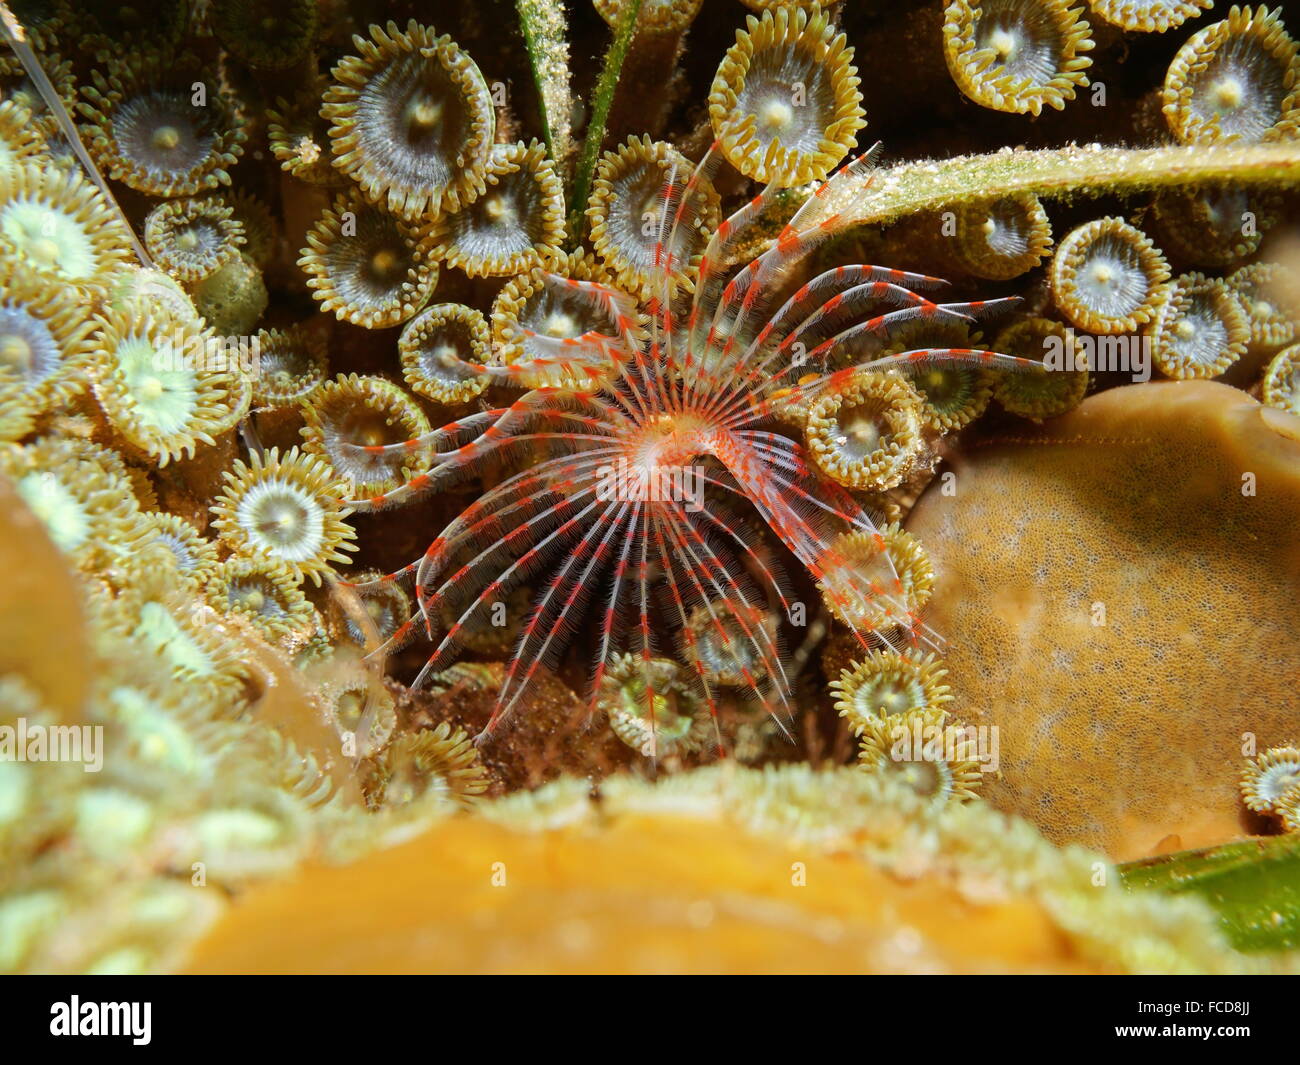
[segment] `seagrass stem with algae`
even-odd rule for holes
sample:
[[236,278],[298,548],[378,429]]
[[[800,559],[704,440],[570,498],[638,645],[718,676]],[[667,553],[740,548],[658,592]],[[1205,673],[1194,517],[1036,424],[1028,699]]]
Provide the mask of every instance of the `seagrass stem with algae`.
[[571,113],[572,99],[570,84],[569,47],[566,37],[567,22],[564,6],[544,0],[516,0],[516,6],[538,96],[543,130],[549,153],[563,180],[568,176],[572,143]]
[[152,268],[153,264],[125,213],[83,144],[74,121],[27,39],[26,30],[7,5],[0,1],[0,39],[9,45],[21,63],[32,83],[58,124],[60,130],[86,173],[121,219],[129,235],[133,250],[142,266]]
[[1176,894],[1188,893],[1204,897],[1217,912],[1230,941],[1241,951],[1285,950],[1300,947],[1300,836],[1290,835],[1259,838],[1200,850],[1186,851],[1133,862],[1118,867],[1124,885],[1131,890],[1148,890]]
[[623,63],[634,35],[643,0],[627,0],[605,60],[604,66],[594,92],[587,132],[577,164],[569,201],[568,239],[571,248],[581,241],[585,227],[585,210],[596,163],[603,143],[607,119],[614,100]]
[[853,211],[860,224],[885,225],[911,213],[944,209],[966,202],[994,200],[1017,192],[1049,197],[1138,193],[1174,186],[1229,182],[1236,184],[1300,186],[1300,142],[1261,145],[1185,146],[1134,149],[1089,146],[1042,150],[1005,150],[996,153],[908,163],[882,171]]

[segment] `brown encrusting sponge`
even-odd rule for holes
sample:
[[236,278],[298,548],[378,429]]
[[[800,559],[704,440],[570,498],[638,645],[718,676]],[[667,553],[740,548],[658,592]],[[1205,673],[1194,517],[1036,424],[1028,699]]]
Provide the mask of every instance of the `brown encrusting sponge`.
[[[1300,665],[1295,637],[1300,615],[1287,573],[1295,560],[1294,530],[1300,520],[1300,420],[1213,381],[1128,385],[1090,397],[1077,411],[1020,440],[979,448],[953,464],[964,505],[954,508],[935,488],[923,497],[906,524],[926,545],[935,569],[929,623],[946,634],[948,679],[974,723],[1000,727],[1002,774],[986,781],[982,795],[994,806],[1029,818],[1056,842],[1082,842],[1122,859],[1222,842],[1247,832],[1237,787],[1243,734],[1252,734],[1261,748],[1290,741],[1295,727],[1290,689]],[[1246,672],[1239,662],[1269,664]]]
[[[0,907],[0,972],[430,971],[1300,972],[1300,760],[1294,694],[1300,626],[1300,60],[1288,12],[1191,0],[502,0],[0,0]],[[100,752],[23,758],[12,743],[36,726]]]

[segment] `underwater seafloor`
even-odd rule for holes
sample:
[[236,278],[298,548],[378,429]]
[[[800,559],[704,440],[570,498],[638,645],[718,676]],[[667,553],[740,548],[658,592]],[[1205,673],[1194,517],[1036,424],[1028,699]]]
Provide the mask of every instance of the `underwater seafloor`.
[[1300,12],[1190,0],[975,0],[799,5],[747,0],[438,0],[158,0],[154,5],[8,0],[0,85],[0,972],[459,972],[1296,973],[1300,960]]

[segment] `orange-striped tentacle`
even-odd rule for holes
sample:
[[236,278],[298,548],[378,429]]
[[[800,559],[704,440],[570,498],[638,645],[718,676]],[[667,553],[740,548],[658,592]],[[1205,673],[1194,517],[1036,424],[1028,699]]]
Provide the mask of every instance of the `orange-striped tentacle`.
[[[653,545],[663,572],[664,586],[677,617],[682,637],[687,649],[687,660],[694,669],[696,682],[704,696],[713,726],[718,749],[721,753],[725,748],[721,733],[717,698],[707,676],[696,637],[689,623],[689,606],[679,585],[674,553],[668,547],[664,527],[665,517],[660,509],[650,508],[651,530],[648,539]],[[643,550],[641,581],[641,599],[643,680],[646,684],[650,684],[647,592],[644,569],[645,555]],[[653,718],[653,700],[648,698],[647,709]]]
[[[914,318],[949,317],[959,320],[971,320],[963,311],[965,304],[941,305],[891,282],[873,281],[850,287],[834,295],[819,306],[762,357],[751,355],[759,346],[754,343],[732,380],[708,399],[704,409],[715,417],[721,409],[731,413],[749,405],[754,393],[770,393],[807,372],[815,372],[818,363],[824,362],[844,341],[829,345],[822,344],[828,333],[837,338],[852,330],[853,337],[876,335],[883,344],[891,328]],[[901,308],[862,322],[857,316],[874,302]],[[853,324],[845,329],[843,322],[853,318]]]
[[[671,398],[673,410],[681,410],[681,391],[679,386],[684,370],[675,341],[677,315],[689,318],[690,302],[679,299],[682,289],[676,276],[683,264],[678,254],[682,233],[698,223],[694,195],[702,183],[714,173],[721,161],[720,142],[716,140],[706,151],[684,184],[677,185],[675,167],[670,173],[663,191],[659,230],[654,261],[659,272],[660,284],[657,304],[652,315],[656,330],[655,339],[662,351],[664,372],[673,388]],[[665,230],[671,212],[671,226]]]
[[521,635],[520,641],[508,667],[495,709],[485,731],[490,733],[497,721],[509,715],[536,672],[562,650],[570,636],[584,597],[594,589],[596,571],[607,561],[614,535],[619,530],[632,504],[611,502],[604,508],[549,581],[546,589],[537,601]]
[[515,533],[490,545],[447,577],[433,596],[421,596],[420,611],[428,619],[438,609],[448,590],[463,585],[480,588],[442,637],[412,685],[419,687],[452,656],[461,632],[475,612],[492,598],[506,591],[543,563],[547,554],[564,546],[572,532],[581,526],[584,518],[604,506],[600,500],[592,498],[579,510],[522,551],[497,577],[480,586],[471,582],[474,569],[502,549],[518,548],[529,542],[528,534],[540,531],[544,520],[576,507],[595,494],[593,486],[574,492],[516,528]]
[[715,609],[715,603],[723,608],[754,652],[780,703],[792,720],[792,710],[788,700],[789,685],[776,641],[764,626],[753,621],[766,608],[751,601],[755,597],[745,592],[727,564],[701,535],[684,511],[674,507],[664,507],[662,512],[678,553],[665,564],[677,562],[689,576],[721,646],[734,662],[747,687],[769,712],[781,720],[772,702],[763,690],[762,678],[756,676],[734,644],[733,638]]
[[[874,180],[871,173],[878,145],[848,163],[822,185],[801,207],[783,229],[769,249],[757,257],[729,283],[716,307],[703,350],[710,352],[719,334],[727,338],[724,353],[744,331],[755,309],[763,307],[762,295],[778,274],[788,274],[818,246],[848,225],[854,193],[859,193]],[[729,315],[731,323],[723,327]]]
[[492,544],[527,523],[525,519],[548,503],[549,495],[567,499],[574,483],[573,478],[587,465],[608,461],[611,454],[602,456],[562,457],[546,461],[509,479],[473,503],[430,544],[421,558],[393,574],[380,578],[380,582],[414,573],[418,612],[373,654],[390,654],[418,621],[423,620],[427,637],[433,640],[433,604],[429,600],[428,589],[445,563],[466,545],[485,538]]
[[552,458],[498,485],[468,508],[433,541],[418,564],[416,574],[416,595],[431,640],[433,624],[432,611],[456,582],[446,583],[430,598],[429,591],[435,579],[461,550],[482,542],[488,545],[469,565],[472,570],[494,551],[504,546],[517,546],[547,520],[553,520],[564,507],[573,506],[577,486],[599,472],[600,467],[614,459],[615,451],[609,450]]
[[639,530],[640,538],[644,538],[642,510],[644,504],[635,500],[632,504],[632,513],[626,524],[629,531],[623,538],[618,557],[614,565],[611,584],[605,599],[605,606],[601,617],[599,642],[595,668],[591,682],[588,709],[589,718],[595,712],[604,678],[613,649],[620,600],[629,568],[629,563],[632,547],[639,537],[630,530]]

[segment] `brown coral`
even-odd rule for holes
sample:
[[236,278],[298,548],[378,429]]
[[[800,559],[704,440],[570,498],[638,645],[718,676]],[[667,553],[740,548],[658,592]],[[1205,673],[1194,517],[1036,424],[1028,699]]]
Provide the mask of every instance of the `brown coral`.
[[168,201],[161,204],[148,214],[145,225],[145,244],[156,264],[177,280],[184,282],[200,281],[236,258],[244,241],[243,226],[233,218],[233,208],[215,198]]
[[430,432],[429,421],[414,399],[396,385],[384,379],[353,374],[333,379],[314,390],[303,408],[305,424],[302,433],[305,451],[326,458],[339,477],[346,481],[351,498],[364,498],[390,490],[426,463],[428,448],[411,449],[397,458],[364,452],[361,448],[394,445]]
[[844,388],[815,400],[808,411],[806,429],[807,446],[815,463],[835,482],[859,489],[883,490],[896,486],[911,472],[922,449],[921,426],[922,400],[911,384],[896,375],[861,372]]
[[211,5],[209,17],[212,29],[224,46],[244,63],[257,68],[279,69],[291,66],[303,59],[311,50],[317,29],[318,11],[315,0],[224,0]]
[[1292,345],[1279,351],[1268,364],[1262,383],[1262,401],[1268,405],[1300,416],[1300,345]]
[[1181,25],[1188,19],[1213,6],[1213,0],[1089,0],[1091,10],[1103,20],[1128,31],[1163,32]]
[[587,211],[593,248],[626,289],[648,295],[657,294],[661,276],[666,272],[677,282],[687,277],[698,261],[705,245],[705,236],[716,228],[719,218],[718,196],[706,178],[697,185],[677,230],[678,236],[671,241],[674,218],[664,218],[664,188],[670,177],[679,190],[691,177],[694,166],[671,145],[634,136],[616,150],[605,154],[598,167]]
[[166,316],[125,314],[102,319],[100,364],[95,376],[95,393],[111,425],[124,440],[163,465],[180,456],[192,457],[200,444],[213,444],[215,435],[227,429],[238,393],[224,354],[210,331],[197,328],[194,323]]
[[33,124],[31,113],[24,107],[8,99],[0,102],[0,165],[7,167],[34,159],[46,151],[46,140],[39,128]]
[[310,85],[289,100],[278,99],[274,108],[267,111],[267,137],[272,152],[285,172],[309,184],[321,186],[340,185],[346,179],[332,164],[329,136],[330,123],[320,113],[321,88]]
[[1296,290],[1294,275],[1280,264],[1257,262],[1236,271],[1226,280],[1241,301],[1251,332],[1251,343],[1268,348],[1275,348],[1292,343],[1300,332],[1300,308],[1295,307],[1292,295]]
[[214,523],[227,545],[245,557],[284,562],[296,575],[309,577],[317,585],[333,563],[348,563],[344,550],[354,550],[355,533],[344,521],[349,512],[338,503],[344,486],[323,459],[293,449],[282,456],[273,448],[263,456],[253,453],[248,463],[238,462],[225,475],[226,487],[213,506]]
[[99,288],[110,285],[129,258],[129,237],[120,218],[97,189],[75,171],[64,171],[35,164],[0,168],[0,247],[31,271],[52,282]]
[[[1000,333],[995,344],[997,351],[1043,362],[1047,368],[1042,372],[1005,373],[998,376],[994,393],[1000,405],[1009,412],[1036,420],[1059,416],[1077,407],[1083,400],[1089,386],[1088,360],[1070,330],[1058,322],[1038,316],[1014,322]],[[1048,362],[1047,357],[1054,352],[1061,356]]]
[[[502,288],[493,304],[491,316],[494,356],[508,365],[554,355],[553,341],[573,340],[589,333],[597,333],[610,338],[618,337],[619,328],[615,315],[606,304],[591,299],[585,292],[563,283],[567,280],[607,283],[611,280],[592,255],[576,251],[548,269],[537,267],[508,281]],[[578,373],[561,366],[531,369],[519,376],[520,383],[530,388],[546,386],[588,386],[591,381],[588,370]],[[613,366],[606,361],[605,368],[612,372]]]
[[474,371],[489,360],[491,352],[491,334],[486,318],[477,309],[461,304],[437,304],[427,308],[403,329],[398,346],[404,378],[413,390],[436,402],[447,404],[463,403],[482,393],[490,382],[490,375]]
[[19,439],[32,429],[36,417],[82,390],[96,347],[92,326],[75,298],[75,289],[54,287],[23,271],[0,267],[0,410],[0,439]]
[[325,381],[328,373],[328,364],[323,341],[318,331],[310,328],[304,323],[282,329],[262,330],[257,334],[258,348],[257,376],[253,384],[253,403],[270,407],[282,407],[308,402]]
[[1146,332],[1151,337],[1154,363],[1167,376],[1179,379],[1219,376],[1244,354],[1250,337],[1250,329],[1238,299],[1223,280],[1206,278],[1198,273],[1174,278]]
[[956,254],[963,267],[974,276],[997,280],[1003,280],[1019,276],[1038,265],[1051,247],[1051,226],[1039,198],[1030,194],[1019,194],[990,202],[965,205],[956,214]]

